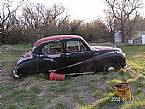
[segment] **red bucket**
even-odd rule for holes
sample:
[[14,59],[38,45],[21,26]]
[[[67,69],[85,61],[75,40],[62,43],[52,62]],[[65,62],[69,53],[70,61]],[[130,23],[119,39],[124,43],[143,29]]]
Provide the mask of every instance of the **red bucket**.
[[65,75],[63,74],[58,74],[53,71],[51,71],[49,76],[49,80],[56,80],[60,81],[65,80]]

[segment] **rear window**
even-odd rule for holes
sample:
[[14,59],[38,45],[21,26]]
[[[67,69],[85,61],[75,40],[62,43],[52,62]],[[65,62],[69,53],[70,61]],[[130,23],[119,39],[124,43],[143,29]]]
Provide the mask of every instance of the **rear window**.
[[67,51],[68,52],[73,52],[86,51],[86,48],[81,41],[67,41],[66,45]]

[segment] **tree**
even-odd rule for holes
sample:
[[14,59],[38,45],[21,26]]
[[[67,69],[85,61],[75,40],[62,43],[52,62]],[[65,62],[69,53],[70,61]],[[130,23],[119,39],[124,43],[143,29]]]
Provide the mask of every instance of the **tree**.
[[82,26],[83,22],[82,20],[74,20],[69,23],[70,31],[71,34],[78,34],[78,29]]
[[[111,22],[112,27],[113,26],[113,30],[120,30],[122,35],[122,42],[124,42],[125,36],[128,35],[131,37],[134,24],[136,20],[132,21],[131,19],[134,19],[139,13],[139,9],[141,9],[143,5],[142,0],[106,0],[105,2],[108,8],[107,7],[106,13],[107,11],[109,15],[106,17],[112,17],[108,22],[110,23]],[[110,21],[110,20],[113,20],[113,22]],[[113,23],[113,25],[112,24]]]
[[83,36],[87,41],[100,42],[105,41],[107,39],[111,39],[107,36],[109,36],[108,31],[106,25],[103,23],[104,22],[99,19],[98,19],[94,21],[92,21],[89,23],[83,23],[78,29],[78,34]]
[[24,7],[23,8],[21,21],[25,28],[29,30],[30,30],[30,37],[32,36],[36,36],[37,33],[38,38],[37,36],[36,41],[37,39],[42,37],[45,36],[51,35],[57,32],[59,27],[61,27],[62,23],[63,25],[66,20],[67,20],[68,16],[67,14],[62,17],[60,16],[65,13],[65,9],[62,5],[58,5],[54,4],[52,7],[48,8],[47,8],[42,4],[36,3],[38,4],[30,4]]
[[9,26],[8,23],[9,19],[14,15],[15,12],[16,14],[17,9],[21,7],[25,2],[24,0],[19,0],[16,5],[15,7],[14,2],[16,1],[10,0],[1,0],[0,16],[1,24],[1,32],[0,41],[1,43],[5,43],[5,31],[8,27]]
[[134,33],[132,34],[137,34],[138,31],[145,31],[145,25],[144,27],[145,22],[145,18],[144,18],[140,16],[136,16],[133,20],[132,18],[133,22],[135,19],[136,21],[134,25],[133,31]]

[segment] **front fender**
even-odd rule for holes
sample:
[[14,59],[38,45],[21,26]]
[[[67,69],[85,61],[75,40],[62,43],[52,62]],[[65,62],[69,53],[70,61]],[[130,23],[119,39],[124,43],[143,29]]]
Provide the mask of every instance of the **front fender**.
[[105,62],[115,63],[116,65],[120,65],[120,67],[124,68],[122,67],[126,66],[126,60],[125,53],[119,52],[106,52],[108,53],[101,54],[94,57],[94,59],[96,66],[104,67],[102,66],[106,63]]

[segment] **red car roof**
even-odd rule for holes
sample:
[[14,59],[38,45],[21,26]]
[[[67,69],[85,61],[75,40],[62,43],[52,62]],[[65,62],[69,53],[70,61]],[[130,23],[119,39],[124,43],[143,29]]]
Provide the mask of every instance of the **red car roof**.
[[55,36],[51,36],[40,39],[35,43],[34,42],[34,46],[37,46],[45,42],[47,42],[53,40],[51,41],[55,40],[53,41],[58,40],[62,40],[66,38],[83,38],[81,36],[75,35],[57,35]]

